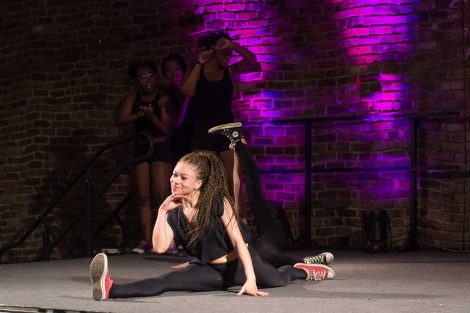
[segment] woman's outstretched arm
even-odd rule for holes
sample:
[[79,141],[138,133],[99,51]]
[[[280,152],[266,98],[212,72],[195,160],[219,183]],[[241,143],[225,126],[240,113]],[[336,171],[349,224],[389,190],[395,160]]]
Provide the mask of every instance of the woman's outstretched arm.
[[253,266],[252,260],[247,247],[244,241],[236,218],[235,218],[233,209],[228,201],[224,199],[224,213],[222,216],[222,220],[233,246],[237,252],[245,271],[246,281],[237,295],[242,295],[240,294],[246,293],[253,296],[267,296],[268,293],[258,290],[256,283],[256,278]]

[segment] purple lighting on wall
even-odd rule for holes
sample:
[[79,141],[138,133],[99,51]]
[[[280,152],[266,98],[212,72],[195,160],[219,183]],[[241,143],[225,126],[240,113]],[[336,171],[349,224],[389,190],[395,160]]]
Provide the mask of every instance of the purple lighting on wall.
[[[396,111],[410,108],[410,87],[405,73],[396,73],[397,64],[407,60],[414,47],[415,38],[412,33],[416,26],[417,18],[415,11],[416,1],[397,0],[392,2],[380,0],[359,1],[329,0],[337,6],[337,11],[334,16],[338,26],[339,34],[339,45],[347,50],[348,62],[355,71],[361,73],[357,82],[361,100],[371,112],[382,113]],[[371,90],[363,90],[366,83],[368,82]]]
[[[254,52],[261,66],[261,72],[241,75],[241,84],[233,106],[243,121],[260,119],[266,121],[281,119],[299,118],[303,115],[315,117],[327,115],[370,114],[370,120],[377,120],[391,113],[400,113],[414,107],[413,87],[401,65],[410,59],[414,48],[416,21],[415,7],[418,0],[322,0],[324,5],[334,4],[334,9],[323,14],[314,12],[303,25],[296,21],[306,19],[309,13],[299,12],[300,6],[311,7],[311,0],[295,1],[295,10],[285,10],[283,4],[261,0],[245,1],[195,0],[194,13],[204,15],[203,29],[225,29],[232,35],[240,35],[239,43]],[[347,126],[343,134],[358,137],[357,142],[367,138],[369,129],[362,132],[361,127],[379,127],[386,123],[386,128],[377,131],[364,150],[353,151],[356,146],[347,140],[337,143],[339,135],[335,125],[325,125],[326,152],[321,151],[315,160],[316,164],[321,160],[332,167],[375,167],[390,166],[397,163],[407,164],[408,158],[386,151],[396,143],[405,151],[404,145],[408,143],[409,127],[404,127],[402,121],[392,121],[385,122],[374,121],[373,125]],[[268,133],[269,124],[264,124],[251,129],[250,145],[267,149],[287,149],[291,154],[302,153],[294,150],[303,146],[303,127],[299,126],[280,136],[273,137]],[[286,169],[285,165],[276,158],[260,157],[256,160],[262,169]],[[380,175],[389,182],[382,184],[384,189],[391,188],[390,192],[403,192],[405,184],[397,182],[397,178]],[[275,178],[268,193],[282,202],[276,191],[279,187]],[[322,133],[323,129],[314,129],[314,140],[322,139]],[[290,164],[303,165],[303,158],[289,160]],[[333,34],[328,34],[322,23],[326,23],[330,29],[334,28]],[[290,194],[300,195],[304,190],[290,190]],[[382,198],[374,189],[372,199]],[[287,126],[276,126],[287,131]],[[291,136],[299,132],[301,136]],[[317,34],[318,30],[326,34]]]
[[[225,29],[230,35],[240,38],[234,41],[247,48],[255,54],[260,65],[262,71],[239,75],[239,79],[242,84],[253,84],[258,82],[262,82],[266,79],[265,74],[269,72],[271,67],[279,61],[278,53],[274,50],[281,42],[280,38],[275,36],[275,27],[271,23],[267,15],[265,0],[238,1],[222,0],[195,0],[194,9],[194,13],[204,15],[204,25],[202,30]],[[283,117],[273,109],[272,102],[272,95],[268,95],[265,89],[261,87],[254,91],[250,91],[246,96],[244,93],[244,88],[240,88],[238,99],[235,103],[235,106],[247,108],[252,112],[259,112],[259,115],[269,120]],[[240,60],[240,56],[235,56],[230,62],[236,62]]]
[[[264,15],[264,1],[259,0],[245,1],[195,0],[194,10],[196,14],[203,14],[205,23],[203,30],[216,29],[223,29],[228,31],[230,35],[234,35],[240,38],[237,42],[246,47],[256,54],[258,61],[262,64],[276,62],[278,58],[273,52],[273,45],[279,43],[279,39],[273,35],[273,29]],[[263,79],[263,72],[242,75],[240,79],[243,82],[259,81]]]
[[[357,74],[355,83],[361,110],[369,114],[371,127],[377,128],[378,132],[368,134],[371,139],[370,144],[377,147],[378,151],[369,157],[374,167],[406,166],[410,164],[410,154],[406,151],[411,148],[410,135],[410,121],[396,120],[392,119],[386,123],[379,121],[393,113],[403,113],[412,108],[414,104],[413,87],[402,64],[410,59],[413,51],[415,38],[414,31],[416,27],[417,19],[415,12],[416,1],[400,0],[390,1],[370,0],[366,1],[360,0],[355,1],[329,0],[337,7],[334,16],[339,32],[339,46],[346,51],[346,59],[350,72]],[[378,188],[370,188],[363,198],[371,200],[402,198],[409,196],[409,179],[398,178],[398,171],[389,176],[380,173],[382,186]]]
[[409,95],[406,91],[410,89],[404,81],[406,79],[402,73],[386,73],[380,72],[377,76],[378,90],[363,96],[361,101],[367,102],[370,111],[380,112],[401,110],[402,109],[406,109],[408,104],[407,97]]

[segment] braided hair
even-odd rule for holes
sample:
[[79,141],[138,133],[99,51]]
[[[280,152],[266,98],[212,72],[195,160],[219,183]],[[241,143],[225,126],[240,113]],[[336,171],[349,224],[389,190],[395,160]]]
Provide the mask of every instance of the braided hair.
[[212,154],[203,152],[193,152],[182,157],[179,162],[187,163],[192,165],[196,168],[197,174],[197,178],[202,181],[197,207],[197,213],[189,229],[189,241],[188,246],[198,241],[202,235],[207,230],[212,214],[216,214],[217,204],[218,200],[222,195],[222,199],[227,199],[234,210],[233,214],[238,224],[238,212],[234,205],[234,201],[229,192],[225,170],[223,165],[219,158]]

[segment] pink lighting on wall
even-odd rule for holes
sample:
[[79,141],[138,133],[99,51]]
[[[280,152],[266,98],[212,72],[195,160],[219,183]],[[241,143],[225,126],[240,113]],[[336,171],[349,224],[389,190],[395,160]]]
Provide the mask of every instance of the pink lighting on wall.
[[[390,113],[400,113],[414,107],[413,94],[414,88],[402,67],[402,62],[408,60],[413,52],[417,19],[415,11],[416,0],[323,0],[323,4],[333,4],[335,9],[323,14],[315,12],[310,16],[299,11],[300,6],[310,7],[313,0],[293,1],[297,16],[290,16],[291,12],[282,11],[283,4],[261,0],[246,1],[238,0],[195,0],[194,13],[204,15],[204,24],[200,30],[223,29],[233,35],[240,36],[238,42],[256,54],[262,69],[259,73],[244,74],[240,78],[241,83],[234,105],[241,112],[242,120],[270,120],[297,118],[304,112],[310,117],[369,113],[371,123],[363,121],[360,126],[352,125],[345,126],[344,134],[357,137],[357,144],[350,144],[354,139],[338,142],[339,133],[336,125],[323,124],[313,131],[314,140],[321,139],[324,126],[326,142],[316,142],[319,152],[315,151],[315,166],[326,165],[326,168],[350,167],[354,168],[392,166],[398,164],[406,166],[410,162],[407,155],[395,155],[395,145],[399,149],[406,149],[410,127],[404,127],[403,121],[377,122]],[[249,144],[262,150],[257,161],[261,168],[270,170],[302,167],[303,127],[298,125],[291,131],[299,136],[286,132],[275,137],[268,134],[269,123],[250,128]],[[303,190],[291,190],[286,194],[286,189],[272,175],[271,189],[267,190],[269,198],[281,201],[302,196]],[[391,193],[403,194],[406,183],[397,183],[395,172],[388,182],[370,191],[369,198],[380,199],[382,194],[378,189]],[[297,156],[287,160],[267,157],[276,154],[290,154]],[[322,30],[322,23],[328,26],[332,34]],[[378,127],[377,131],[369,129],[361,131],[362,127]],[[296,22],[297,18],[307,20],[302,24]],[[340,179],[346,178],[344,174],[335,174]],[[387,176],[387,172],[371,175]],[[275,126],[287,130],[289,126]],[[367,148],[362,147],[363,142],[368,144]],[[364,180],[370,179],[367,173]],[[247,110],[251,114],[243,115]]]
[[408,108],[409,104],[408,98],[410,94],[406,91],[410,89],[406,83],[406,76],[402,73],[386,73],[380,72],[377,77],[377,81],[379,89],[366,95],[361,98],[363,102],[367,103],[370,111],[377,111],[381,112],[390,111],[397,111]]
[[[222,1],[218,0],[196,0],[194,6],[194,10],[196,14],[203,14],[205,23],[202,30],[223,29],[227,31],[230,35],[239,37],[237,42],[256,54],[258,61],[262,66],[266,63],[274,63],[279,60],[273,50],[273,44],[279,43],[280,39],[274,36],[274,29],[270,24],[264,13],[265,0],[240,1],[228,0]],[[258,72],[241,75],[240,80],[245,83],[260,81],[264,79],[263,72]]]
[[[397,63],[407,59],[407,55],[414,50],[414,37],[409,34],[416,28],[417,17],[415,13],[415,5],[417,1],[399,0],[392,1],[376,0],[365,1],[359,0],[353,1],[329,0],[336,5],[337,11],[334,16],[339,29],[339,45],[347,50],[348,62],[357,72],[361,73],[357,82],[361,102],[365,103],[371,112],[389,112],[409,109],[411,105],[409,80],[404,72],[396,73]],[[370,85],[372,90],[366,90],[366,84]]]
[[256,72],[252,73],[242,74],[240,76],[240,80],[241,82],[245,82],[258,81],[263,80],[263,73],[261,72]]
[[[358,76],[355,82],[356,90],[350,89],[358,95],[359,108],[365,113],[369,113],[369,119],[363,124],[369,128],[360,141],[367,142],[378,151],[365,156],[364,162],[358,162],[357,166],[371,166],[379,169],[384,167],[409,166],[410,162],[410,154],[406,151],[411,149],[410,133],[411,129],[411,120],[395,119],[390,117],[391,113],[402,113],[411,109],[415,103],[414,98],[414,89],[404,69],[403,62],[410,59],[415,46],[413,33],[417,23],[417,16],[414,11],[417,0],[396,0],[392,1],[376,0],[329,0],[337,6],[334,18],[338,26],[339,36],[338,45],[346,51],[345,59],[350,72]],[[402,198],[407,199],[409,195],[409,174],[406,170],[394,172],[379,172],[380,179],[373,183],[379,187],[368,186],[360,199],[375,200]],[[383,118],[389,118],[385,123]]]

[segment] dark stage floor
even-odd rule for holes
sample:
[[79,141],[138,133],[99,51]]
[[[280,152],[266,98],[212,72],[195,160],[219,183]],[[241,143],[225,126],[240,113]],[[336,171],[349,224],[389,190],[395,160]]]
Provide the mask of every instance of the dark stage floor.
[[[88,272],[90,259],[78,259],[61,261],[0,265],[0,308],[0,312],[155,312],[245,312],[329,312],[470,312],[470,254],[462,254],[437,251],[422,251],[373,255],[358,251],[334,251],[336,259],[332,266],[336,272],[336,279],[319,282],[296,281],[283,288],[269,289],[270,296],[266,298],[243,296],[237,297],[234,290],[230,292],[211,292],[201,293],[173,292],[154,297],[113,300],[105,302],[95,302],[91,296]],[[118,282],[128,282],[133,280],[162,274],[170,270],[169,265],[181,262],[181,258],[153,255],[121,255],[109,257],[111,277]],[[304,251],[295,254],[312,254],[312,252]],[[18,307],[32,307],[22,310]]]

